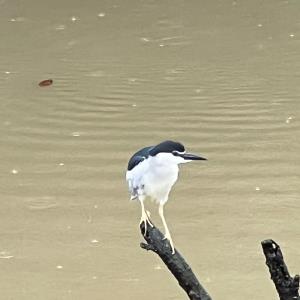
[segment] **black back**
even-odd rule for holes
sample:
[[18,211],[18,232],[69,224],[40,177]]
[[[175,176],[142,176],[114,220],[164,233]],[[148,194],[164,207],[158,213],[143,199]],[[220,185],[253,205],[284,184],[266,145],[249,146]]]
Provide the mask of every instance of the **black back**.
[[185,150],[184,146],[180,143],[172,141],[165,141],[155,146],[152,146],[146,147],[142,149],[137,152],[131,157],[129,161],[127,170],[129,171],[131,170],[137,165],[150,156],[154,156],[158,154],[159,153],[172,153],[173,151],[184,152]]
[[129,171],[131,170],[137,165],[151,155],[149,153],[149,151],[154,147],[152,146],[148,147],[146,147],[140,150],[133,155],[130,159],[128,163],[128,167],[127,170]]

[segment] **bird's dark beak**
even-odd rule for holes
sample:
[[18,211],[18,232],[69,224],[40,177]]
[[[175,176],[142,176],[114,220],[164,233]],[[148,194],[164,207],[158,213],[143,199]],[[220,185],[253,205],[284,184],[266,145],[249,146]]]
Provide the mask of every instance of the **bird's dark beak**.
[[187,153],[180,155],[180,156],[186,160],[207,160],[206,158],[198,156],[199,155],[189,154],[191,153]]

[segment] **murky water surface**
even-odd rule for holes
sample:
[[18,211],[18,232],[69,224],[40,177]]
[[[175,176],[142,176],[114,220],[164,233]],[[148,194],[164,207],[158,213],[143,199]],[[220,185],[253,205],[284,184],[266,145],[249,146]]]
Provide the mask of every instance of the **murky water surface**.
[[[282,247],[292,274],[299,272],[299,234],[300,188],[299,184],[300,142],[299,104],[300,86],[300,3],[296,1],[92,1],[40,1],[0,0],[0,120],[1,158],[0,175],[1,197],[0,224],[0,273],[1,299],[186,299],[185,295],[157,257],[140,249],[139,243],[142,239],[138,229],[140,210],[138,203],[129,203],[124,176],[128,158],[139,148],[168,139],[181,140],[190,151],[204,155],[209,161],[183,165],[178,182],[166,207],[166,215],[176,247],[182,252],[214,299],[269,299],[277,297],[264,264],[260,241],[267,238],[274,238]],[[156,224],[160,226],[156,205],[147,203]],[[39,80],[53,78],[53,86],[38,87]]]

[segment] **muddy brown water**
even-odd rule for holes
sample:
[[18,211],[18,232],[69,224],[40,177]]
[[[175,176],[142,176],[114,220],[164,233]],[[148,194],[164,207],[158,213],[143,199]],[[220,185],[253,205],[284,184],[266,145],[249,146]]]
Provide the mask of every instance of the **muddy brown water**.
[[[167,139],[181,140],[190,151],[206,156],[209,161],[184,165],[166,208],[166,217],[176,246],[186,258],[214,299],[266,299],[277,298],[264,263],[260,241],[267,238],[274,238],[282,247],[292,274],[299,272],[300,239],[299,234],[300,188],[299,184],[300,140],[299,106],[300,84],[300,5],[298,1],[93,1],[42,1],[0,0],[0,7],[0,140],[0,178],[1,198],[0,221],[0,299],[187,299],[158,257],[139,248],[140,236],[138,228],[140,209],[138,203],[130,203],[124,178],[128,158],[139,148]],[[146,203],[156,224],[160,226],[155,203]],[[39,87],[38,82],[53,78],[52,86]]]

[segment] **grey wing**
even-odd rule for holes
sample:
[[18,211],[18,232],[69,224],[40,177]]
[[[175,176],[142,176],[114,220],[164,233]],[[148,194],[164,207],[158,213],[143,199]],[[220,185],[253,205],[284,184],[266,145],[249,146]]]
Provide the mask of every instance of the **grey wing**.
[[154,147],[152,146],[148,147],[146,147],[140,150],[133,155],[129,160],[126,175],[126,179],[128,183],[129,193],[130,191],[131,196],[131,200],[138,198],[138,195],[139,181],[143,173],[143,166],[141,166],[141,164],[145,159],[149,157],[149,151]]
[[137,175],[138,177],[138,175],[135,168],[134,170],[134,167],[141,163],[141,162],[145,160],[145,157],[141,156],[136,156],[132,157],[129,163],[128,169],[126,173],[126,179],[128,184],[128,188],[131,195],[130,200],[135,200],[137,197],[138,199],[138,185],[136,184],[138,180]]

